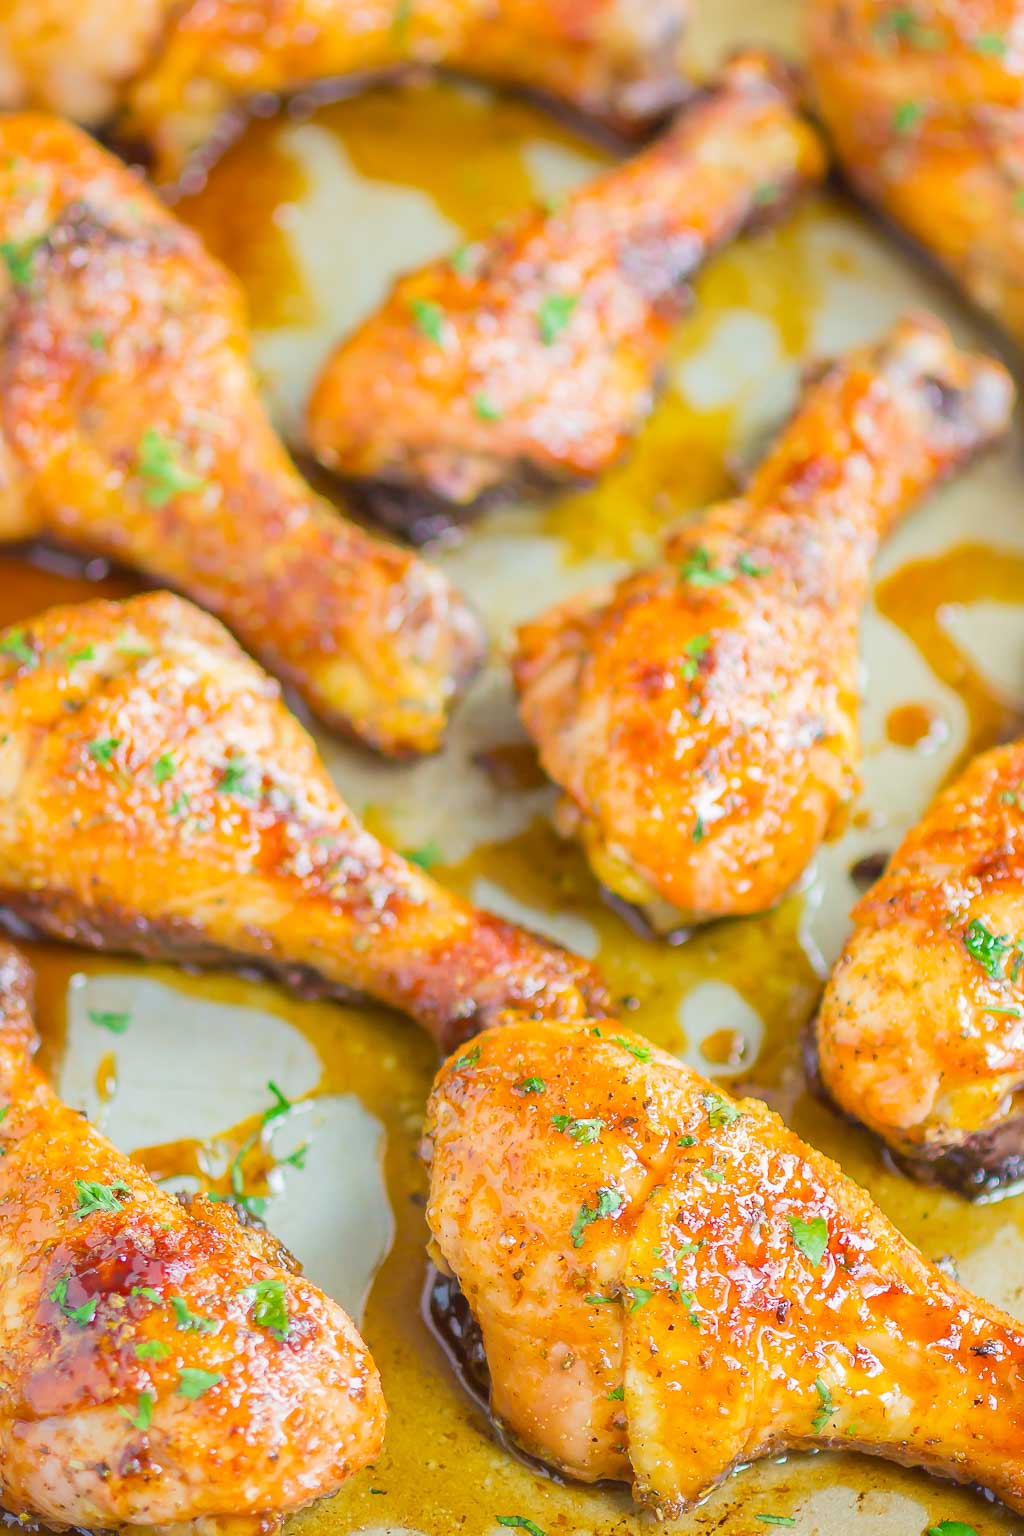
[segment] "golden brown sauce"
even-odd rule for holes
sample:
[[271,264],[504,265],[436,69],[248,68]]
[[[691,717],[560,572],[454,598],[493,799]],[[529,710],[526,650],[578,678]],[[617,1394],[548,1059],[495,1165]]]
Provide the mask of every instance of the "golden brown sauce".
[[940,713],[930,705],[916,703],[909,703],[892,708],[887,715],[885,725],[887,739],[895,745],[907,748],[915,748],[926,752],[936,750],[949,735],[948,726]]
[[908,562],[878,584],[875,593],[876,608],[911,639],[936,676],[961,698],[967,714],[967,732],[957,767],[982,749],[1024,731],[1024,716],[1019,703],[1007,699],[986,680],[944,624],[944,610],[953,605],[989,601],[1020,604],[1024,587],[1024,555],[1011,549],[998,549],[979,543],[963,543],[930,558]]
[[141,589],[139,582],[125,573],[112,574],[104,561],[99,560],[88,562],[40,548],[0,552],[0,629],[26,621],[47,608],[60,604],[73,604],[102,598],[117,599],[128,597]]

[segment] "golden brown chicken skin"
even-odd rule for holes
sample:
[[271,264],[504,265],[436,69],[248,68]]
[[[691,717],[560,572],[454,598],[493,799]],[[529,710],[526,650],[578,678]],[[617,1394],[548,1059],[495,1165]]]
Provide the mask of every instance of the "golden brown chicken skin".
[[98,947],[195,962],[255,965],[302,989],[338,996],[367,995],[410,1014],[446,1046],[507,1008],[575,1018],[604,1002],[602,987],[587,963],[458,899],[365,831],[336,792],[307,733],[280,703],[277,685],[244,655],[218,622],[171,594],[154,593],[121,603],[101,602],[50,610],[31,624],[0,634],[0,906],[52,936]]
[[53,1527],[179,1526],[217,1516],[276,1516],[330,1493],[377,1454],[383,1435],[384,1405],[374,1364],[345,1313],[305,1279],[266,1233],[241,1227],[230,1208],[199,1197],[183,1205],[57,1098],[30,1060],[37,1042],[28,1009],[29,972],[15,951],[0,945],[0,1468],[0,1502],[9,1513]]
[[1019,341],[1024,340],[1024,58],[1020,0],[921,0],[909,7],[886,0],[806,0],[810,70],[816,106],[828,129],[843,168],[856,188],[935,257],[979,306],[994,316]]
[[313,493],[288,459],[263,410],[249,361],[242,303],[236,283],[134,176],[78,130],[42,115],[0,116],[0,538],[46,537],[77,550],[103,554],[184,592],[222,617],[244,643],[298,690],[320,718],[389,754],[403,755],[437,748],[450,708],[483,654],[480,626],[447,580],[414,556],[366,535]]
[[444,1064],[429,1104],[426,1148],[432,1174],[428,1216],[437,1257],[457,1278],[482,1331],[492,1384],[494,1412],[527,1449],[577,1479],[632,1479],[637,1498],[671,1517],[683,1512],[734,1468],[763,1456],[825,1446],[863,1451],[988,1487],[1016,1510],[1024,1509],[1024,1328],[950,1280],[916,1251],[836,1165],[801,1142],[761,1102],[730,1100],[673,1057],[614,1027],[517,1022],[479,1037]]
[[886,872],[853,909],[853,932],[829,982],[816,1023],[813,1044],[821,1083],[839,1106],[882,1138],[910,1171],[977,1195],[1024,1177],[1024,1123],[1021,1094],[1024,1077],[1024,741],[983,753],[941,794],[895,852]]
[[878,541],[924,492],[1004,431],[1013,395],[1007,375],[995,362],[958,352],[937,321],[905,320],[877,345],[853,352],[810,385],[794,417],[742,496],[689,521],[668,539],[659,564],[612,585],[568,599],[521,630],[513,666],[523,720],[563,798],[555,817],[561,830],[580,838],[600,882],[660,930],[770,908],[798,878],[854,790],[858,752],[857,626]]
[[485,496],[538,481],[596,476],[620,457],[650,410],[673,326],[688,298],[687,281],[712,250],[751,225],[780,214],[799,192],[821,180],[825,163],[817,138],[794,110],[789,82],[773,61],[753,54],[736,59],[710,89],[693,99],[657,144],[579,189],[554,211],[537,211],[507,230],[401,279],[386,304],[330,357],[310,399],[306,425],[311,447],[324,464],[365,487],[378,509],[407,528],[433,509],[464,516]]
[[410,65],[440,65],[475,76],[549,94],[623,132],[641,129],[679,100],[683,92],[681,45],[689,7],[686,0],[378,0],[136,0],[126,7],[105,0],[7,0],[0,13],[0,107],[43,107],[93,126],[120,117],[120,129],[149,147],[160,179],[176,178],[193,152],[236,131],[246,103],[256,96],[284,95],[333,82],[339,86]]

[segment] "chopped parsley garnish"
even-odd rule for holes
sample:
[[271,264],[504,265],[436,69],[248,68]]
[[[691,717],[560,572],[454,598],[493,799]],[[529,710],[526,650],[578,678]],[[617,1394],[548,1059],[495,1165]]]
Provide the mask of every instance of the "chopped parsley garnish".
[[538,325],[541,338],[546,347],[553,345],[566,328],[579,302],[578,295],[552,293],[543,298],[538,309]]
[[38,236],[19,241],[0,241],[0,256],[5,264],[11,280],[15,287],[24,288],[30,285],[32,278],[35,253],[44,242],[44,236]]
[[65,1317],[77,1326],[84,1327],[93,1321],[98,1303],[98,1297],[93,1295],[77,1307],[70,1306],[67,1301],[67,1294],[70,1276],[64,1274],[56,1282],[49,1295],[49,1299],[54,1302]]
[[593,1207],[584,1202],[581,1206],[573,1223],[570,1233],[573,1247],[578,1249],[583,1246],[586,1228],[596,1221],[613,1216],[621,1210],[625,1202],[621,1194],[613,1188],[603,1187],[597,1191],[597,1202]]
[[474,1066],[479,1062],[481,1055],[481,1048],[478,1044],[469,1051],[457,1058],[453,1065],[452,1070],[456,1073]]
[[188,813],[190,806],[190,797],[187,792],[182,791],[178,793],[169,809],[169,816],[173,819],[179,819]]
[[613,1389],[606,1394],[606,1400],[611,1401],[624,1401],[624,1385],[620,1384],[619,1386]]
[[96,352],[102,352],[106,350],[107,338],[103,331],[95,329],[88,333],[86,339],[90,349]]
[[737,559],[737,569],[742,573],[755,579],[769,574],[772,569],[770,565],[759,565],[749,553],[743,551]]
[[696,1145],[696,1137],[692,1135],[684,1135],[678,1139],[676,1145],[680,1148],[688,1148]]
[[925,24],[911,7],[895,7],[875,22],[874,33],[882,40],[900,40],[911,45],[927,49],[933,49],[942,46],[943,39],[940,31]]
[[170,1352],[169,1348],[162,1340],[152,1339],[135,1346],[135,1354],[137,1358],[158,1360],[166,1358]]
[[696,546],[689,554],[680,569],[681,578],[696,587],[711,587],[728,583],[734,579],[735,571],[731,566],[714,566],[709,552],[705,546]]
[[698,676],[700,659],[706,654],[711,645],[711,637],[707,634],[700,634],[691,638],[683,647],[684,659],[679,667],[684,680],[691,682]]
[[652,1053],[651,1048],[628,1040],[622,1036],[613,1036],[612,1042],[629,1052],[638,1062],[645,1063],[650,1061]]
[[181,493],[202,490],[208,482],[189,471],[180,462],[180,446],[154,428],[146,428],[139,441],[137,457],[138,472],[144,483],[143,498],[147,505],[156,508],[162,507]]
[[707,1113],[709,1126],[714,1129],[728,1127],[741,1117],[743,1111],[714,1091],[702,1095],[702,1102]]
[[116,1035],[124,1034],[130,1026],[131,1020],[131,1013],[114,1011],[87,1009],[87,1016],[90,1022],[99,1027],[103,1028]]
[[892,125],[895,132],[901,135],[908,135],[915,129],[920,122],[924,114],[924,109],[919,103],[912,101],[907,101],[900,104],[893,112]]
[[527,1532],[527,1536],[546,1536],[545,1532],[534,1522],[524,1517],[517,1515],[497,1516],[497,1523],[504,1527],[521,1529]]
[[129,1294],[133,1297],[140,1296],[149,1301],[155,1305],[162,1305],[163,1297],[153,1287],[145,1286],[134,1286]]
[[16,628],[9,631],[7,635],[0,641],[0,654],[8,655],[26,667],[34,668],[39,662],[34,650],[25,638],[25,631],[21,628]]
[[790,1527],[795,1526],[796,1522],[794,1518],[770,1513],[759,1513],[753,1517],[758,1521],[765,1524],[783,1527]]
[[725,1171],[715,1167],[711,1167],[703,1170],[703,1176],[710,1182],[715,1183],[719,1183],[723,1182],[725,1178]]
[[123,1210],[123,1203],[117,1196],[131,1193],[129,1186],[123,1180],[116,1180],[108,1186],[97,1182],[90,1181],[74,1180],[74,1187],[79,1201],[72,1215],[78,1220],[100,1212],[115,1213]]
[[975,37],[973,45],[976,52],[993,57],[1001,57],[1006,54],[1008,45],[1005,37],[996,33],[983,33]]
[[653,1294],[650,1289],[637,1286],[624,1286],[624,1293],[630,1300],[629,1313],[634,1314],[649,1302]]
[[95,649],[90,643],[86,645],[72,648],[66,655],[65,659],[68,669],[72,668],[82,662],[95,660]]
[[243,757],[233,753],[225,763],[221,772],[221,776],[216,786],[216,792],[224,794],[234,794],[248,798],[253,798],[257,792],[250,779],[250,766]]
[[972,1526],[960,1521],[943,1520],[937,1525],[929,1528],[927,1536],[978,1536],[976,1529]]
[[442,346],[444,341],[445,313],[441,305],[431,300],[417,298],[411,301],[410,309],[415,327],[422,335],[436,345]]
[[500,421],[504,415],[502,409],[492,401],[486,393],[480,392],[474,396],[473,403],[474,414],[481,421],[491,423]]
[[551,1124],[558,1132],[566,1134],[579,1145],[589,1145],[597,1142],[604,1127],[604,1121],[598,1117],[581,1119],[560,1114],[552,1117]]
[[416,865],[426,871],[443,862],[443,852],[435,841],[431,840],[419,848],[405,851],[403,855],[407,861]]
[[585,1297],[586,1304],[591,1305],[603,1305],[618,1304],[620,1298],[617,1296],[597,1294],[590,1294]]
[[691,840],[695,843],[700,843],[704,838],[706,831],[705,824],[700,814],[697,814],[691,834]]
[[264,1328],[283,1342],[287,1339],[290,1329],[286,1288],[284,1279],[269,1278],[243,1288],[238,1294],[253,1300],[253,1320],[258,1327]]
[[174,1295],[169,1298],[171,1306],[174,1312],[178,1331],[212,1332],[218,1327],[216,1320],[191,1312],[185,1299],[179,1295]]
[[123,1406],[119,1407],[119,1413],[127,1419],[132,1426],[138,1430],[144,1430],[149,1428],[152,1422],[154,1399],[152,1394],[148,1392],[142,1392],[138,1394],[135,1413]]
[[[261,1115],[259,1128],[246,1139],[233,1158],[229,1169],[232,1196],[238,1204],[255,1216],[262,1216],[266,1206],[266,1198],[247,1193],[244,1169],[244,1162],[248,1154],[261,1138],[263,1131],[268,1124],[290,1112],[293,1105],[273,1081],[268,1081],[267,1088],[275,1100]],[[275,1160],[278,1166],[285,1164],[303,1168],[307,1147],[304,1143],[287,1157]]]
[[390,28],[393,40],[399,45],[403,44],[407,39],[412,16],[413,5],[412,0],[396,0]]
[[809,1221],[790,1215],[788,1219],[794,1243],[815,1268],[819,1265],[827,1248],[829,1239],[829,1230],[827,1222],[823,1217],[814,1217]]
[[152,766],[152,775],[155,783],[160,786],[173,777],[176,770],[175,760],[172,754],[168,752],[160,755],[154,762]]
[[458,276],[466,276],[473,270],[478,252],[479,247],[471,242],[465,242],[454,251],[449,259],[449,264]]
[[121,742],[120,738],[107,737],[96,739],[88,743],[86,749],[89,757],[102,766],[108,766]]
[[514,1091],[522,1095],[535,1094],[543,1094],[546,1089],[545,1081],[539,1077],[521,1078],[514,1086]]
[[221,1373],[211,1372],[198,1368],[182,1368],[175,1394],[188,1399],[197,1399],[223,1379]]
[[814,1386],[819,1400],[820,1406],[812,1421],[812,1431],[816,1434],[820,1434],[835,1411],[832,1395],[828,1386],[820,1376],[815,1381]]
[[1014,957],[1009,969],[1009,978],[1013,983],[1017,980],[1024,962],[1024,941],[994,933],[982,921],[975,919],[968,926],[964,934],[963,943],[971,957],[991,980],[1003,980],[1006,974],[1006,962],[1009,955]]

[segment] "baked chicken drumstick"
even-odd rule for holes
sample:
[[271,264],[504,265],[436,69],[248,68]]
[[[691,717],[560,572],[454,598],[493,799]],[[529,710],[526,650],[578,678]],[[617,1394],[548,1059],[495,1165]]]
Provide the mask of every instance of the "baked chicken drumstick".
[[829,982],[815,1027],[813,1044],[820,1081],[837,1104],[883,1139],[909,1171],[977,1195],[1024,1177],[1024,1118],[1020,1091],[1024,1082],[1024,741],[982,753],[937,799],[897,849],[885,873],[854,908],[852,934]]
[[80,131],[53,118],[16,114],[0,121],[0,539],[47,538],[130,565],[214,610],[267,665],[297,688],[320,717],[388,753],[409,754],[438,746],[450,706],[482,655],[480,626],[445,578],[412,555],[371,538],[316,496],[296,471],[265,416],[250,367],[240,292],[230,276],[131,173]]
[[579,189],[554,211],[533,213],[510,229],[400,280],[386,304],[329,358],[311,398],[306,425],[310,443],[321,462],[363,485],[385,518],[413,528],[423,511],[465,517],[483,496],[524,483],[595,476],[619,458],[649,411],[672,329],[688,298],[687,282],[711,251],[752,224],[774,217],[824,174],[824,157],[816,136],[795,112],[790,83],[777,64],[756,54],[734,59],[717,83],[692,99],[658,143]]
[[762,1456],[825,1446],[860,1450],[986,1486],[1017,1511],[1024,1508],[1024,1327],[959,1287],[919,1254],[835,1164],[801,1142],[763,1103],[731,1101],[673,1057],[614,1027],[517,1022],[482,1035],[443,1066],[429,1103],[426,1148],[432,1172],[428,1215],[436,1258],[455,1275],[479,1325],[490,1371],[493,1411],[527,1450],[575,1478],[632,1480],[637,1498],[670,1517],[680,1514],[734,1468]]
[[1024,61],[1019,42],[1023,13],[1020,0],[919,0],[909,8],[883,0],[807,0],[809,63],[816,106],[831,136],[840,160],[854,187],[936,258],[979,306],[995,317],[1020,343],[1024,340]]
[[294,1264],[264,1232],[241,1227],[230,1207],[198,1197],[183,1206],[56,1097],[31,1062],[36,1039],[28,1009],[28,968],[8,946],[0,946],[0,1363],[0,1501],[12,1515],[58,1527],[179,1526],[213,1516],[277,1516],[330,1493],[377,1454],[383,1434],[384,1405],[374,1364],[344,1311],[294,1271]]
[[1011,403],[1012,387],[999,364],[958,352],[938,322],[905,320],[877,345],[853,352],[811,384],[798,411],[742,496],[684,524],[668,539],[659,564],[613,585],[569,599],[521,630],[514,668],[523,720],[563,798],[556,816],[563,832],[580,837],[600,882],[660,930],[769,908],[800,875],[853,790],[857,761],[857,626],[878,541],[923,493],[1004,431]]
[[308,87],[413,65],[434,64],[560,97],[577,110],[627,132],[644,126],[677,102],[683,91],[681,44],[688,11],[687,0],[365,0],[137,0],[127,7],[100,0],[7,0],[0,15],[0,107],[42,107],[95,127],[113,120],[151,149],[160,179],[175,178],[191,154],[212,138],[223,139],[248,99],[258,95],[293,93]]
[[338,996],[364,994],[414,1016],[446,1047],[506,1007],[576,1017],[603,1005],[602,987],[585,962],[461,901],[366,832],[340,798],[305,731],[280,703],[276,685],[243,654],[218,622],[169,593],[153,593],[121,603],[100,602],[51,610],[23,628],[0,634],[0,906],[52,936],[101,947],[193,962],[255,965],[300,988]]

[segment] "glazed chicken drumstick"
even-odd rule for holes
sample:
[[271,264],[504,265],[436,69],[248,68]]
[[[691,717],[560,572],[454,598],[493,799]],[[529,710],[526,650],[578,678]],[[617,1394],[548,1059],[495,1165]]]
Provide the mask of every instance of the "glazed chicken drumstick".
[[443,1066],[430,1100],[425,1144],[432,1174],[428,1215],[436,1258],[457,1279],[483,1334],[495,1414],[528,1451],[575,1478],[632,1480],[637,1498],[670,1517],[680,1514],[734,1468],[762,1456],[825,1446],[868,1452],[987,1487],[1015,1509],[1024,1510],[1024,1327],[953,1283],[909,1244],[834,1163],[805,1145],[757,1100],[734,1102],[669,1055],[614,1027],[517,1022],[483,1035]]
[[746,228],[777,215],[824,174],[824,156],[813,130],[795,113],[790,82],[778,65],[758,54],[735,58],[716,83],[694,98],[657,144],[587,184],[553,211],[537,211],[512,228],[400,280],[387,303],[329,358],[308,405],[307,430],[312,449],[324,464],[361,485],[382,516],[416,532],[417,520],[468,515],[484,496],[533,482],[595,476],[619,458],[650,409],[673,327],[688,298],[687,282],[711,251]]
[[28,1008],[28,968],[8,946],[0,946],[0,1333],[0,1499],[6,1512],[53,1527],[179,1526],[214,1516],[277,1516],[330,1493],[377,1454],[383,1434],[384,1408],[377,1371],[344,1311],[296,1273],[294,1264],[264,1232],[242,1227],[229,1206],[198,1197],[185,1204],[167,1193],[56,1097],[31,1062],[36,1039]]
[[46,537],[75,549],[107,556],[181,590],[225,619],[241,640],[301,693],[319,717],[385,752],[399,755],[434,749],[441,741],[448,709],[482,657],[480,626],[445,578],[409,553],[372,539],[312,493],[282,448],[260,403],[248,357],[240,290],[194,235],[176,222],[139,180],[80,131],[51,118],[21,114],[0,119],[0,539]]
[[563,798],[556,816],[560,829],[581,839],[600,882],[660,930],[771,907],[801,874],[854,788],[857,760],[857,626],[878,541],[925,491],[1002,433],[1007,423],[1013,388],[999,364],[959,352],[937,321],[905,320],[877,345],[852,352],[814,382],[744,496],[685,523],[667,540],[660,563],[611,586],[570,598],[522,629],[513,665],[523,720]]
[[202,145],[229,137],[247,101],[256,96],[281,95],[415,65],[435,65],[556,96],[578,111],[628,133],[644,127],[678,101],[684,92],[681,47],[689,6],[686,0],[361,0],[135,0],[127,7],[104,0],[7,0],[0,15],[0,108],[45,108],[95,127],[109,122],[150,149],[158,179],[171,181]]
[[305,731],[281,704],[276,685],[247,658],[217,622],[171,594],[153,593],[121,603],[101,602],[51,610],[23,628],[0,634],[0,906],[54,938],[189,962],[255,965],[300,988],[336,996],[366,995],[414,1016],[446,1048],[505,1008],[573,1017],[604,1005],[602,986],[585,962],[461,901],[366,832],[340,798]]
[[1021,1095],[1024,1078],[1024,741],[982,753],[937,799],[897,849],[885,873],[853,909],[853,932],[827,986],[812,1041],[821,1084],[841,1108],[881,1137],[910,1172],[977,1195],[1024,1178],[1024,1118]]
[[846,174],[860,192],[937,259],[980,307],[994,316],[1018,342],[1024,342],[1024,62],[1019,40],[1024,11],[1020,0],[919,0],[910,8],[886,0],[807,0],[809,63],[815,101]]

